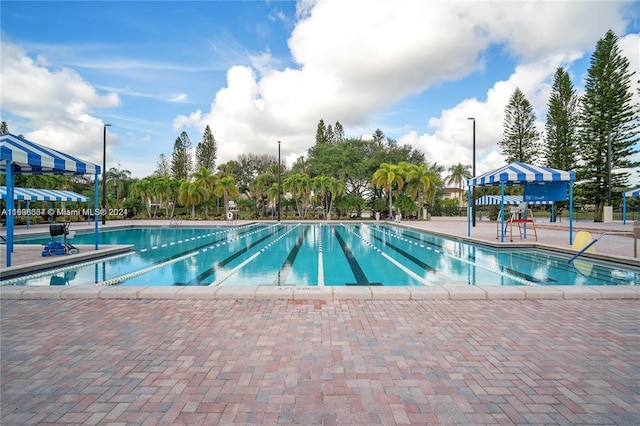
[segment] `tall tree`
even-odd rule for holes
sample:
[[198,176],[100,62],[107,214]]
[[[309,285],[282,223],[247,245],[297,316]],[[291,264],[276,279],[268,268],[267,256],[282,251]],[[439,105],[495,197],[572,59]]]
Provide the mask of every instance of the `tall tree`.
[[318,122],[315,140],[315,145],[320,145],[328,142],[327,137],[327,129],[323,119],[320,119],[319,124]]
[[6,121],[2,121],[0,124],[0,133],[1,135],[8,134],[9,132],[9,130],[8,125]]
[[217,184],[214,190],[214,194],[218,197],[224,197],[224,208],[225,212],[229,212],[229,199],[235,197],[239,194],[239,190],[235,184],[234,178],[230,176],[218,175]]
[[169,162],[165,154],[160,154],[158,158],[156,168],[154,172],[154,174],[159,175],[164,175],[169,176],[171,173],[171,167]]
[[209,213],[208,208],[208,201],[214,194],[215,187],[217,186],[217,182],[218,176],[212,174],[210,170],[203,166],[201,166],[198,170],[189,176],[194,179],[194,182],[201,186],[203,190],[202,192],[204,196],[203,201],[205,204],[205,218],[207,218]]
[[449,167],[449,174],[446,180],[447,184],[454,184],[461,190],[459,194],[459,205],[462,205],[462,196],[464,184],[464,180],[473,177],[470,171],[471,167],[470,165],[463,165],[462,163],[458,163]]
[[543,150],[546,158],[546,166],[563,170],[574,170],[577,163],[576,151],[578,140],[578,104],[579,100],[568,73],[561,67],[556,70],[551,94],[549,99],[546,124],[545,143]]
[[585,85],[585,93],[582,98],[580,119],[581,125],[579,144],[581,159],[581,166],[578,170],[578,180],[584,182],[579,186],[583,196],[595,205],[594,222],[603,222],[604,203],[609,199],[609,192],[613,188],[627,186],[629,173],[614,169],[637,167],[640,163],[632,160],[632,155],[639,151],[636,144],[640,139],[638,128],[639,115],[638,106],[632,103],[631,79],[635,71],[629,71],[629,60],[621,54],[618,44],[618,37],[610,30],[597,43],[596,48],[591,58]]
[[388,198],[389,215],[393,212],[392,194],[394,189],[399,191],[404,185],[405,181],[402,166],[395,164],[382,163],[379,168],[373,175],[372,182],[376,188],[382,188],[387,192]]
[[410,164],[407,170],[407,186],[406,190],[408,195],[417,202],[419,209],[423,209],[423,197],[430,193],[435,188],[437,177],[434,171],[428,170],[426,164],[414,165],[416,164]]
[[183,131],[177,139],[176,139],[171,160],[171,174],[173,178],[181,180],[186,180],[191,172],[192,168],[191,143],[188,134]]
[[532,106],[520,89],[516,88],[510,99],[505,111],[503,138],[498,144],[506,158],[507,163],[515,162],[536,163],[539,155],[539,133],[535,127],[535,115]]
[[339,121],[336,121],[334,128],[334,138],[336,143],[342,143],[345,139],[345,134],[344,129],[342,125]]
[[196,146],[196,168],[199,169],[203,167],[213,173],[215,170],[217,155],[217,149],[216,142],[209,126],[207,124],[202,139]]

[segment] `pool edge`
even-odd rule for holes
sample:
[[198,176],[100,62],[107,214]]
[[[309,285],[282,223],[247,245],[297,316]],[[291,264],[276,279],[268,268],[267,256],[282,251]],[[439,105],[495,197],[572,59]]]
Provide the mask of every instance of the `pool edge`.
[[274,287],[268,286],[246,287],[187,287],[175,286],[161,287],[139,286],[114,286],[106,287],[89,285],[59,288],[48,286],[0,286],[0,300],[113,299],[158,300],[162,299],[179,300],[221,300],[225,299],[250,300],[321,300],[328,301],[351,300],[405,300],[409,301],[428,300],[596,300],[640,300],[640,286],[583,287],[579,286],[449,286],[417,287],[360,287],[356,289],[341,287]]

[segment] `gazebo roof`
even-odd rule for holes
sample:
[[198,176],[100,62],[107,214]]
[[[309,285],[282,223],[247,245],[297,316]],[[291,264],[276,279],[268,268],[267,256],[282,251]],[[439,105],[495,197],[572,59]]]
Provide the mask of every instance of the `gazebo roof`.
[[0,172],[6,173],[7,164],[12,161],[16,167],[15,172],[19,174],[96,174],[100,174],[100,166],[84,161],[65,153],[38,144],[21,137],[11,134],[0,135]]
[[[14,188],[14,200],[41,201],[46,201],[59,202],[63,201],[90,202],[91,199],[75,192],[62,190],[40,189],[18,188]],[[7,195],[7,188],[4,186],[0,186],[0,199],[6,199]]]
[[636,189],[624,192],[623,195],[623,196],[628,198],[635,197],[640,197],[640,188],[638,188]]
[[575,173],[571,171],[570,172],[518,162],[515,162],[502,167],[479,176],[471,178],[466,182],[470,186],[490,186],[502,184],[521,184],[529,182],[554,182],[571,181],[575,180]]

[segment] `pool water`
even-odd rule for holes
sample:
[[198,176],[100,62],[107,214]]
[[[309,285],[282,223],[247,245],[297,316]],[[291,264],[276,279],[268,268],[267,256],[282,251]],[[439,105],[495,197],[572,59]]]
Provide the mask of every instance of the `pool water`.
[[[99,244],[132,244],[136,250],[128,253],[2,281],[2,285],[144,285],[305,286],[352,286],[489,285],[622,285],[637,284],[640,279],[640,269],[611,263],[598,262],[581,258],[568,265],[569,256],[540,250],[491,248],[388,224],[360,224],[273,223],[231,227],[195,228],[132,228],[104,231],[99,234]],[[94,244],[94,233],[77,234],[71,242],[75,244]],[[17,241],[19,243],[47,243],[50,237]]]

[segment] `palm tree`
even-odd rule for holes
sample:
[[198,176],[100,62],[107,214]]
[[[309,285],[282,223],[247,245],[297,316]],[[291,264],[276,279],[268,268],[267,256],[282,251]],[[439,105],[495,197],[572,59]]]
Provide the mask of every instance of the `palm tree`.
[[462,205],[462,192],[464,180],[472,177],[470,170],[472,166],[468,165],[463,165],[462,163],[458,163],[448,168],[449,174],[446,180],[447,184],[456,184],[461,191],[459,195],[460,199],[460,205]]
[[120,169],[118,164],[118,168],[114,167],[110,168],[107,174],[107,182],[108,186],[107,188],[108,190],[110,185],[113,192],[115,192],[115,198],[117,202],[121,202],[122,198],[121,196],[126,187],[127,183],[131,181],[131,172],[127,170]]
[[330,221],[330,216],[333,205],[334,200],[339,196],[345,195],[346,191],[344,183],[340,180],[339,180],[334,177],[330,177],[328,180],[327,187],[329,195],[329,205],[327,211],[326,218]]
[[195,206],[201,203],[205,199],[206,195],[204,191],[204,188],[194,181],[183,181],[179,189],[179,193],[178,200],[183,204],[191,205],[192,211],[191,217],[195,220]]
[[229,176],[223,176],[217,178],[217,184],[214,190],[214,194],[218,197],[223,196],[224,198],[224,208],[225,212],[229,210],[228,203],[230,197],[235,197],[238,195],[239,191],[236,185],[233,177]]
[[142,179],[137,181],[132,185],[131,190],[131,196],[135,197],[139,197],[143,199],[149,218],[153,217],[152,216],[151,211],[151,206],[152,198],[154,193],[154,189],[151,181],[149,177],[146,177]]
[[268,197],[272,206],[272,217],[273,215],[275,210],[278,194],[278,183],[274,182],[270,188],[268,189],[267,194]]
[[392,193],[395,186],[398,190],[403,188],[405,182],[404,180],[402,168],[398,165],[385,163],[382,163],[379,169],[374,172],[372,182],[376,188],[382,188],[387,192],[389,204],[389,214],[393,212]]
[[[179,189],[182,182],[167,175],[154,175],[153,185],[155,194],[157,195],[160,205],[164,207],[166,216],[167,218],[171,218],[174,214],[175,208],[179,193]],[[168,209],[171,208],[171,211]]]
[[329,178],[325,175],[320,175],[313,178],[311,182],[316,195],[318,199],[319,199],[323,209],[323,214],[326,220],[327,216],[327,209],[326,196],[329,189],[328,188]]
[[214,191],[217,184],[218,177],[210,172],[210,170],[203,166],[189,176],[195,180],[195,182],[203,188],[205,196],[204,203],[205,201],[205,218],[208,217],[208,205],[207,201],[214,195]]
[[[308,204],[308,200],[311,190],[311,181],[308,176],[308,175],[300,173],[292,173],[286,177],[283,183],[283,188],[293,194],[296,202],[296,206],[298,214],[301,218],[307,215]],[[298,202],[298,198],[302,201],[301,206]]]
[[423,209],[423,196],[427,194],[434,193],[437,183],[437,174],[432,170],[428,170],[426,164],[416,165],[411,164],[408,168],[407,173],[407,193],[412,199],[417,200],[418,208]]

